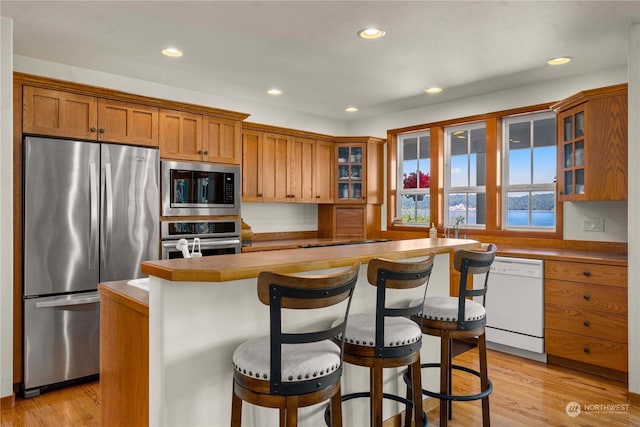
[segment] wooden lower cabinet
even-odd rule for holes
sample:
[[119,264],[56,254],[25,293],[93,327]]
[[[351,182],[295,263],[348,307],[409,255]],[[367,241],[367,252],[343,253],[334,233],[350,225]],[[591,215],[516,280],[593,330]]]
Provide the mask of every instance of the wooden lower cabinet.
[[625,380],[628,369],[627,270],[626,266],[549,260],[545,264],[545,350],[549,357],[549,362],[563,365]]
[[380,237],[381,211],[381,205],[364,204],[366,205],[318,205],[318,236],[324,238],[351,239],[355,240],[360,239],[375,239]]
[[[101,426],[149,426],[149,338],[148,305],[148,293],[131,287],[124,282],[112,282],[99,285],[101,299],[100,308],[100,390]],[[127,296],[127,292],[134,292],[146,298],[146,304]]]

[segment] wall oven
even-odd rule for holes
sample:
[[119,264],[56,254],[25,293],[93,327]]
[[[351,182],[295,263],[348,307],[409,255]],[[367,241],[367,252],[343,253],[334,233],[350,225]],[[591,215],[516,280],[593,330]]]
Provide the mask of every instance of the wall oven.
[[218,220],[162,221],[161,226],[162,248],[162,259],[169,259],[182,258],[182,251],[176,248],[177,241],[182,238],[187,239],[190,251],[192,250],[194,238],[199,238],[199,245],[203,256],[207,256],[229,254],[236,254],[241,252],[240,228],[240,220],[226,219]]
[[187,162],[161,161],[162,216],[211,216],[240,215],[241,181],[241,170],[239,166]]

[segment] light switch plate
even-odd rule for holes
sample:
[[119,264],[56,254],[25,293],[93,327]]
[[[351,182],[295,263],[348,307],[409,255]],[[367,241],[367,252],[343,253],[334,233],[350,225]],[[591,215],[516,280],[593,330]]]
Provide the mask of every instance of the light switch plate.
[[604,232],[604,218],[585,218],[583,221],[583,231],[592,232]]

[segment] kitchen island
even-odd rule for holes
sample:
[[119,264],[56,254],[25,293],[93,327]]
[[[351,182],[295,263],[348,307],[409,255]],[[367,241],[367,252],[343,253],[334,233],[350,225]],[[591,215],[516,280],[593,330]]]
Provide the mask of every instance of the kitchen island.
[[[269,309],[258,301],[256,290],[256,278],[260,271],[268,270],[286,273],[322,274],[358,261],[362,266],[351,309],[352,313],[371,311],[375,304],[375,288],[366,282],[366,265],[371,258],[407,259],[424,256],[432,251],[438,254],[429,286],[429,294],[449,295],[449,253],[457,249],[479,247],[479,242],[471,240],[443,239],[415,239],[354,245],[292,249],[198,258],[143,262],[142,271],[149,275],[149,424],[172,426],[225,426],[230,424],[231,395],[233,370],[231,358],[236,346],[250,338],[268,334]],[[278,426],[277,410],[244,405],[243,425]],[[345,364],[342,393],[368,390],[368,373],[366,369]],[[345,425],[357,426],[366,416],[367,400],[349,402],[350,407],[345,412]],[[300,426],[321,426],[323,406],[300,409]],[[404,394],[404,387],[397,371],[389,369],[385,374],[385,391]],[[423,360],[433,362],[439,359],[439,341],[425,338],[422,351]],[[401,409],[392,401],[385,405],[385,417],[391,416]],[[300,321],[305,322],[304,314],[297,314]],[[315,321],[332,321],[335,317]]]

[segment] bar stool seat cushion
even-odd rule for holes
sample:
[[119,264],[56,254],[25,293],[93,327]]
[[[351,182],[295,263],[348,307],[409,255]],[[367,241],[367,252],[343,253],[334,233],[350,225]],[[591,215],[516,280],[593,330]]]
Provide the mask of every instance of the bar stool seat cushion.
[[[424,319],[442,321],[450,321],[454,322],[458,321],[458,297],[443,297],[427,297],[425,300],[422,313],[418,315]],[[472,300],[465,300],[465,321],[470,321],[483,319],[486,315],[485,307],[481,304]],[[419,299],[411,303],[414,304],[420,304]]]
[[[384,338],[386,342],[384,344],[385,347],[396,347],[411,344],[420,341],[422,336],[422,332],[419,326],[411,320],[403,317],[386,317],[385,322]],[[345,343],[371,347],[375,347],[375,314],[370,313],[360,314],[350,315],[347,322]]]
[[[325,376],[336,370],[340,367],[340,347],[330,340],[300,344],[282,344],[282,376],[281,381],[286,382],[304,381]],[[246,341],[238,346],[233,355],[232,359],[235,370],[246,376],[262,380],[270,380],[270,337],[266,336]]]

